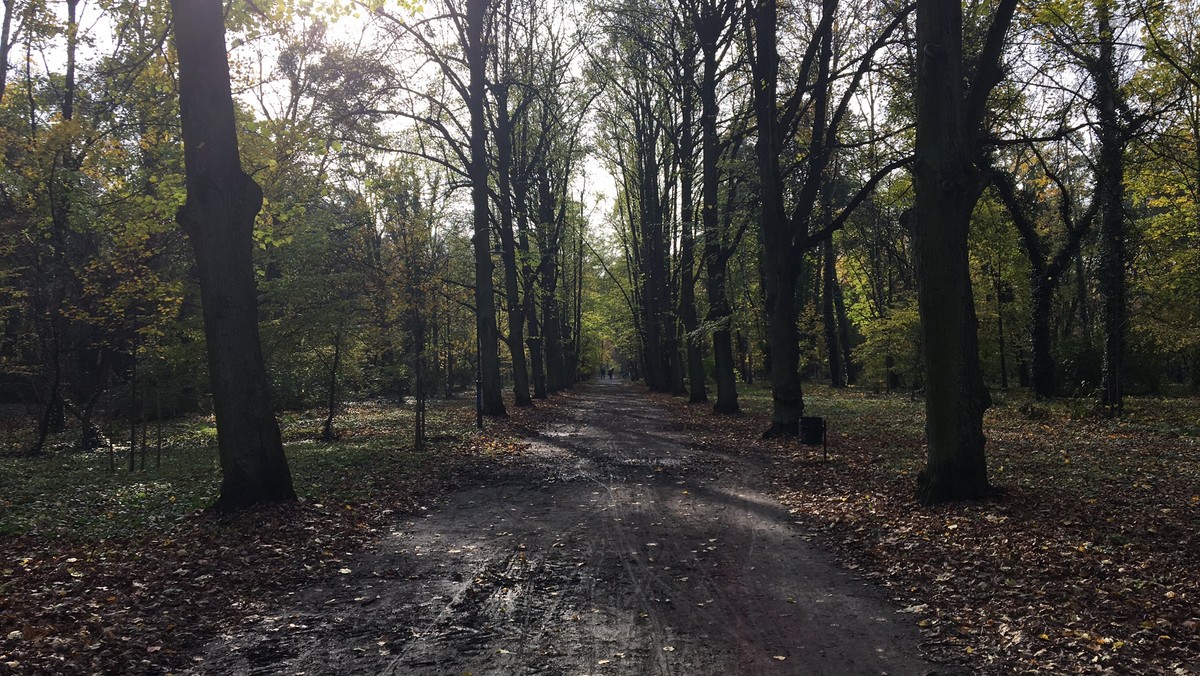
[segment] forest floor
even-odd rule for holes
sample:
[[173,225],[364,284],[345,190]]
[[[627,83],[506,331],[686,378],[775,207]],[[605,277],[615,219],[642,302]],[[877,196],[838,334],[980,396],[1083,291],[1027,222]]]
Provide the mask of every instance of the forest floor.
[[809,542],[788,511],[765,494],[763,458],[695,447],[688,435],[659,408],[618,381],[607,380],[582,386],[519,454],[462,476],[459,487],[418,517],[399,520],[375,548],[347,563],[342,575],[306,589],[222,634],[199,659],[193,673],[420,674],[925,674],[937,668],[918,657],[916,626],[869,585],[849,576]]
[[828,459],[820,448],[756,438],[769,422],[770,392],[763,388],[742,388],[743,416],[715,418],[706,406],[689,405],[675,397],[655,396],[657,403],[688,428],[701,449],[738,449],[772,458],[770,493],[848,569],[881,586],[922,631],[925,655],[947,664],[958,664],[980,673],[1200,674],[1200,408],[1196,397],[1130,397],[1122,420],[1097,417],[1084,400],[1031,405],[1020,391],[992,393],[997,401],[984,420],[993,497],[977,502],[920,509],[915,502],[915,477],[924,462],[923,405],[917,398],[806,386],[807,413],[829,420]]
[[301,502],[224,519],[199,508],[212,501],[216,475],[210,419],[171,428],[161,470],[109,472],[105,454],[53,453],[42,459],[0,458],[0,673],[503,673],[648,674],[803,673],[1200,673],[1200,448],[1195,399],[1135,399],[1124,421],[1103,421],[1069,404],[1033,408],[1001,399],[986,420],[995,497],[977,503],[920,510],[911,497],[922,454],[920,403],[902,397],[810,387],[809,412],[830,419],[829,457],[793,441],[762,441],[770,400],[763,388],[743,388],[744,415],[730,418],[619,382],[599,380],[475,431],[465,401],[438,408],[429,422],[439,435],[423,452],[410,450],[407,412],[386,406],[349,406],[341,440],[332,444],[311,441],[318,417],[288,415],[282,422]]

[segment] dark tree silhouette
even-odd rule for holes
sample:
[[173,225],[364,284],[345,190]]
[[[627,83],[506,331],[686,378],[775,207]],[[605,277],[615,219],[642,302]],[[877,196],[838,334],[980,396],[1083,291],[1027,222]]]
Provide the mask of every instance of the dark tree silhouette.
[[1016,0],[1000,0],[969,84],[964,60],[962,4],[957,0],[918,0],[916,12],[917,106],[915,178],[916,195],[913,239],[918,281],[918,297],[925,354],[927,465],[918,478],[918,499],[925,504],[982,497],[988,489],[982,416],[992,401],[983,381],[979,362],[977,328],[968,257],[968,234],[971,215],[989,176],[975,164],[988,95],[1003,76],[999,61]]
[[180,107],[185,155],[187,199],[176,215],[194,248],[200,285],[210,375],[223,479],[216,507],[229,510],[260,503],[295,499],[295,495],[277,421],[270,406],[268,382],[259,338],[257,301],[252,256],[252,227],[262,204],[262,189],[241,169],[220,0],[171,0],[179,68]]

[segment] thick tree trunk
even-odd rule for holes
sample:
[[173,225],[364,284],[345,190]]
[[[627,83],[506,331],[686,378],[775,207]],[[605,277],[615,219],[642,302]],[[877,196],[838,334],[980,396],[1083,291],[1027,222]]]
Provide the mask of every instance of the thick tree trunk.
[[1054,286],[1035,272],[1031,276],[1031,315],[1030,319],[1031,339],[1031,348],[1030,385],[1035,396],[1042,399],[1052,399],[1056,393],[1055,368],[1052,351],[1051,310]]
[[781,254],[778,248],[771,254],[777,258],[768,273],[769,277],[767,294],[768,328],[771,362],[772,408],[772,425],[763,433],[766,438],[798,435],[800,418],[804,411],[803,393],[799,373],[799,336],[795,321],[797,315],[796,302],[796,284],[801,263],[798,257]]
[[[713,407],[714,412],[722,414],[737,414],[739,409],[731,332],[732,315],[726,286],[729,255],[725,250],[718,211],[720,150],[718,145],[717,118],[719,111],[717,97],[717,39],[721,31],[719,25],[707,25],[706,35],[701,36],[703,72],[700,88],[702,145],[702,195],[701,214],[704,232],[707,291],[709,306],[707,321],[713,328],[714,377],[718,398]],[[717,23],[717,17],[708,17],[708,24]]]
[[761,263],[765,289],[767,317],[767,352],[772,384],[772,423],[762,436],[769,437],[797,435],[804,406],[799,371],[799,355],[795,297],[801,257],[793,243],[784,201],[784,191],[779,162],[783,142],[777,115],[777,87],[779,64],[777,49],[777,0],[765,0],[752,14],[754,41],[754,106],[758,132],[756,147],[760,185],[760,235],[763,247]]
[[1123,411],[1123,375],[1127,324],[1126,253],[1124,213],[1124,164],[1125,134],[1118,117],[1118,89],[1116,67],[1114,63],[1114,36],[1110,25],[1108,0],[1098,2],[1099,24],[1099,57],[1093,74],[1098,105],[1100,156],[1098,162],[1097,199],[1101,200],[1100,211],[1100,253],[1097,275],[1102,307],[1103,349],[1100,405],[1107,415],[1120,416]]
[[195,251],[203,311],[211,385],[223,479],[216,507],[228,510],[259,503],[295,499],[295,495],[278,425],[270,405],[268,381],[261,350],[252,253],[252,227],[263,200],[259,186],[241,170],[220,0],[171,0],[179,65],[180,106],[185,155],[187,197],[177,216]]
[[943,194],[927,201],[918,191],[918,221],[913,241],[919,277],[919,301],[922,318],[922,335],[925,352],[926,425],[929,453],[927,465],[920,477],[918,496],[923,504],[982,497],[988,489],[982,418],[991,401],[984,386],[978,359],[977,322],[972,298],[967,250],[967,228],[971,212],[962,196]]
[[485,95],[486,87],[487,37],[485,33],[485,21],[490,4],[489,0],[466,0],[466,58],[469,69],[468,98],[467,104],[470,116],[470,165],[468,169],[473,207],[472,240],[475,257],[475,288],[476,328],[478,337],[482,392],[481,405],[484,414],[490,416],[507,416],[502,396],[499,350],[499,334],[496,319],[495,295],[492,276],[491,244],[489,230],[489,175],[487,143],[487,116]]
[[[925,360],[927,463],[918,480],[918,499],[924,504],[983,497],[989,489],[982,418],[991,401],[983,382],[978,356],[978,338],[968,256],[968,233],[971,214],[982,188],[982,178],[972,163],[978,123],[963,96],[962,7],[959,0],[921,0],[917,7],[917,124],[916,129],[914,255],[918,277],[918,295]],[[975,86],[980,86],[981,75],[977,74]]]

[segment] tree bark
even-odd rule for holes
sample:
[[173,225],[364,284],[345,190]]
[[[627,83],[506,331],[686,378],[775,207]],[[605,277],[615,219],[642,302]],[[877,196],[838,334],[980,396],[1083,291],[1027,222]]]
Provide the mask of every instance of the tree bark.
[[804,405],[799,372],[798,334],[796,324],[795,288],[800,267],[799,257],[794,249],[792,234],[784,202],[784,190],[779,161],[783,143],[777,112],[779,61],[777,49],[777,0],[766,0],[753,12],[754,54],[752,65],[755,86],[754,107],[758,130],[756,148],[760,182],[760,236],[762,240],[768,326],[768,342],[773,404],[771,425],[764,433],[763,437],[797,436]]
[[470,161],[469,172],[473,209],[473,249],[475,256],[475,283],[476,326],[480,349],[480,367],[482,383],[482,411],[487,416],[507,416],[502,396],[499,351],[499,334],[496,319],[489,227],[489,167],[487,147],[486,70],[488,51],[485,24],[491,0],[466,0],[466,29],[464,49],[469,71],[467,107],[470,115]]
[[992,401],[983,383],[978,354],[978,321],[975,313],[968,256],[968,236],[971,214],[984,186],[984,175],[973,164],[988,95],[1002,76],[998,61],[1016,0],[1002,0],[995,13],[969,91],[964,88],[962,9],[960,0],[919,0],[916,11],[917,73],[916,157],[913,170],[916,191],[913,242],[918,281],[918,297],[925,359],[927,462],[918,479],[917,498],[924,504],[983,497],[989,490],[982,419]]
[[270,405],[268,381],[261,350],[252,253],[252,227],[262,203],[262,189],[241,169],[220,0],[171,0],[179,68],[180,105],[185,156],[187,199],[176,215],[195,251],[201,294],[210,375],[223,479],[216,507],[227,511],[259,503],[295,499],[295,495],[278,425]]
[[1118,88],[1116,67],[1114,63],[1114,37],[1110,22],[1110,6],[1108,0],[1100,0],[1097,7],[1099,54],[1093,74],[1098,109],[1100,154],[1098,165],[1097,196],[1100,201],[1100,253],[1097,274],[1102,307],[1103,349],[1100,395],[1100,405],[1105,415],[1118,416],[1123,413],[1123,377],[1127,323],[1127,295],[1125,267],[1127,257],[1124,215],[1124,155],[1126,136],[1118,117]]
[[707,8],[707,15],[702,15],[700,37],[703,66],[700,88],[701,109],[702,189],[701,217],[703,225],[705,262],[707,266],[706,287],[709,304],[707,323],[713,327],[714,376],[717,392],[717,399],[712,408],[716,414],[737,414],[739,410],[731,332],[732,315],[726,285],[729,253],[725,249],[718,211],[720,150],[718,145],[717,118],[719,111],[717,97],[717,52],[724,21],[714,8]]
[[1051,314],[1054,286],[1043,279],[1031,279],[1031,298],[1031,343],[1030,386],[1036,397],[1044,399],[1052,398],[1057,391],[1056,370],[1052,350]]

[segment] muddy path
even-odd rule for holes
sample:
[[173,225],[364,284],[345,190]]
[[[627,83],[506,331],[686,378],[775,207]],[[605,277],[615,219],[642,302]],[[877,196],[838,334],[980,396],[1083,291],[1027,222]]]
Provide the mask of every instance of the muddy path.
[[809,542],[784,509],[759,490],[764,462],[697,450],[663,413],[616,380],[588,384],[570,407],[532,443],[532,451],[502,466],[480,471],[421,515],[400,520],[378,548],[357,557],[337,578],[281,599],[212,643],[196,661],[196,674],[805,674],[925,674],[945,671],[919,658],[915,628],[871,586],[849,576]]

